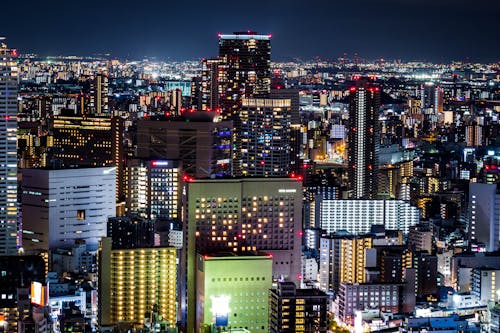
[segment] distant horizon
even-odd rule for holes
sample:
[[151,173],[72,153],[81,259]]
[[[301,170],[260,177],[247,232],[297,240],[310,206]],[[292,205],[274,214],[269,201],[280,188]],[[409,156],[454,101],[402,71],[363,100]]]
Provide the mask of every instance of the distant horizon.
[[320,0],[255,0],[241,4],[228,0],[220,0],[215,3],[170,2],[150,0],[137,1],[127,0],[88,0],[83,3],[61,0],[53,0],[49,3],[36,0],[25,0],[20,8],[17,2],[7,2],[0,5],[4,14],[0,26],[0,35],[7,36],[7,45],[23,53],[34,52],[41,55],[110,53],[120,58],[139,59],[147,55],[167,59],[198,59],[215,57],[219,51],[217,34],[251,30],[261,34],[272,34],[272,59],[287,59],[336,58],[346,53],[350,55],[358,54],[367,59],[386,57],[405,60],[420,59],[435,63],[447,63],[457,60],[487,63],[500,62],[500,31],[497,24],[500,13],[500,1],[482,0],[359,0],[342,1]]
[[[192,58],[174,59],[175,58],[153,55],[146,55],[135,57],[131,57],[116,55],[109,53],[101,53],[79,54],[74,53],[62,54],[54,54],[42,55],[36,52],[23,52],[23,50],[15,49],[19,52],[19,57],[35,56],[38,58],[63,58],[67,57],[90,58],[100,58],[109,60],[132,61],[154,60],[166,62],[170,61],[174,62],[195,61],[200,61],[205,58],[210,58],[202,56]],[[483,62],[472,59],[454,59],[442,62],[438,62],[426,59],[417,59],[419,58],[407,59],[386,57],[374,58],[370,59],[361,57],[358,54],[359,62],[373,63],[382,61],[388,63],[400,61],[405,63],[418,62],[433,64],[449,64],[457,62],[467,64],[474,64],[476,63],[488,65],[496,64],[500,65],[500,58],[496,61]],[[274,59],[271,53],[271,62],[303,62],[307,63],[316,62],[325,62],[338,63],[339,59],[344,58],[344,56],[330,57],[310,57],[306,58],[296,57],[287,57],[285,56],[278,59]],[[347,55],[345,59],[353,61],[354,57]]]

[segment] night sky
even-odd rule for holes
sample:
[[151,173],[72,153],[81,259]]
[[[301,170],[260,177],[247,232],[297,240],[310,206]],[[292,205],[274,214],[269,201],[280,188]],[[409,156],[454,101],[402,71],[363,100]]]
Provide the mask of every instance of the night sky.
[[500,61],[500,0],[313,0],[305,1],[283,0],[192,0],[124,1],[90,0],[13,0],[0,3],[0,35],[6,36],[8,45],[19,49],[21,53],[33,52],[43,55],[89,55],[99,53],[109,53],[120,58],[139,59],[145,56],[155,56],[162,60],[181,60],[215,56],[217,52],[217,32],[228,33],[250,29],[262,33],[272,33],[272,60],[279,60],[320,58],[334,59],[346,53],[351,57],[356,51],[361,58],[371,59],[380,58],[442,62],[461,60],[489,62]]

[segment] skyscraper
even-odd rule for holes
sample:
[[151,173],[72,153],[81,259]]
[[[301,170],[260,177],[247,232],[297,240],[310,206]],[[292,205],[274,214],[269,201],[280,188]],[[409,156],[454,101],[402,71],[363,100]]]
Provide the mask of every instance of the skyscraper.
[[253,97],[258,98],[267,97],[270,93],[270,59],[271,47],[270,43],[271,35],[260,35],[255,32],[249,31],[245,32],[236,32],[232,34],[219,34],[219,58],[220,62],[218,66],[219,94],[219,104],[222,110],[222,114],[225,118],[229,118],[237,114],[241,106],[242,98],[245,97],[249,98]]
[[379,142],[378,117],[378,111],[380,103],[380,88],[369,83],[365,80],[358,80],[355,86],[350,88],[348,146],[348,157],[349,177],[353,198],[375,199],[377,195],[377,178],[378,164]]
[[281,177],[287,177],[290,165],[290,120],[291,106],[290,99],[250,99],[244,98],[242,101],[242,108],[240,112],[237,131],[235,131],[236,137],[235,161],[239,162],[235,169],[235,173],[247,176],[266,177],[270,176]]
[[107,115],[109,110],[108,101],[108,78],[106,72],[98,72],[92,81],[90,86],[91,90],[90,99],[91,109],[91,113],[98,116],[103,116]]
[[0,255],[11,255],[16,253],[17,247],[17,218],[18,214],[17,191],[17,149],[16,144],[17,138],[17,107],[18,75],[16,59],[17,51],[13,49],[9,49],[4,42],[4,38],[0,36]]

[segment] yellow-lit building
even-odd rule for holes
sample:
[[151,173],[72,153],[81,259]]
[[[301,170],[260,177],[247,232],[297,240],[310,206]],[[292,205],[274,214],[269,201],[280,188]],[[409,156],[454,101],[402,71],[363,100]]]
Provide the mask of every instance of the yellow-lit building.
[[365,283],[366,249],[372,248],[372,237],[355,237],[350,239],[341,239],[340,250],[341,248],[340,275],[340,283]]
[[151,318],[150,313],[155,312],[158,319],[161,315],[161,321],[167,322],[172,326],[176,325],[177,317],[176,279],[177,274],[176,263],[176,249],[168,247],[140,248],[136,249],[112,249],[112,243],[111,238],[103,238],[100,245],[99,252],[99,302],[98,317],[100,326],[113,326],[120,322],[128,322],[135,326],[141,326]]

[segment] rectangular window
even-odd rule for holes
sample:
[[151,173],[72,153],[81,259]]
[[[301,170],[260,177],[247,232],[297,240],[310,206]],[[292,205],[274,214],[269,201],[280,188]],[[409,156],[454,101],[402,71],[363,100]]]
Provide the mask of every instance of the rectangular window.
[[77,220],[85,220],[85,210],[78,210],[77,213]]

